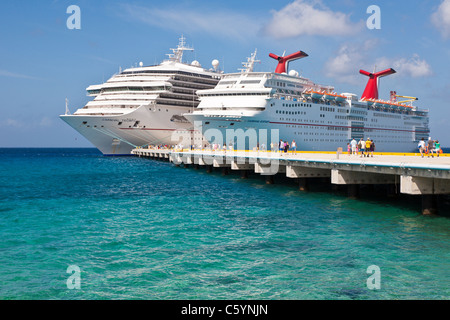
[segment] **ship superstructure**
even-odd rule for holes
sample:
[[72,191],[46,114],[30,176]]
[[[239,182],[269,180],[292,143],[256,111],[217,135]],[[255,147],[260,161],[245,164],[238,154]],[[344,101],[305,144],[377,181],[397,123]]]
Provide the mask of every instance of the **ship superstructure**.
[[60,115],[62,119],[85,137],[105,155],[129,154],[132,149],[138,146],[149,145],[170,145],[178,142],[172,140],[173,133],[177,131],[183,132],[192,130],[192,126],[182,114],[194,111],[199,103],[196,91],[215,87],[222,75],[218,68],[218,60],[213,61],[214,70],[203,69],[198,61],[187,64],[182,61],[183,52],[194,50],[186,46],[184,37],[181,37],[179,45],[168,55],[168,59],[156,66],[144,66],[141,62],[139,66],[124,70],[113,76],[103,84],[88,86],[87,91],[88,95],[95,98],[73,114]]
[[249,70],[225,75],[214,89],[202,90],[197,92],[201,102],[195,111],[184,116],[212,143],[231,145],[236,149],[270,148],[270,143],[277,145],[280,140],[291,142],[295,139],[298,150],[311,151],[335,151],[340,147],[344,147],[353,139],[372,139],[378,151],[409,152],[415,150],[419,140],[429,136],[428,111],[412,105],[411,100],[407,102],[385,101],[378,99],[378,81],[379,77],[394,73],[393,68],[376,73],[371,73],[361,70],[362,74],[369,76],[369,81],[364,92],[363,98],[358,98],[356,94],[348,93],[335,93],[333,87],[321,85],[301,76],[294,70],[287,72],[287,62],[306,57],[306,53],[300,51],[285,57],[269,54],[279,62],[275,72],[254,72]]

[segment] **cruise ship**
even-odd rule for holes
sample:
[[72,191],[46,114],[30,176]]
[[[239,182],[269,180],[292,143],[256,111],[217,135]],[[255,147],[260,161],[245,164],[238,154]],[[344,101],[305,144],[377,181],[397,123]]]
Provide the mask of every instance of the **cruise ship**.
[[185,39],[182,35],[177,47],[168,55],[168,59],[156,66],[145,66],[141,63],[136,67],[126,69],[113,76],[103,84],[91,85],[86,89],[88,96],[96,97],[74,113],[70,115],[66,105],[66,114],[59,116],[67,123],[86,138],[105,155],[129,155],[133,148],[146,145],[170,145],[178,143],[172,139],[175,131],[181,135],[192,130],[192,126],[182,114],[191,112],[198,106],[199,101],[195,92],[200,89],[206,89],[215,88],[223,73],[218,69],[218,60],[213,60],[211,69],[205,69],[195,60],[188,64],[182,61],[184,51],[194,51],[186,46]]
[[200,101],[196,111],[184,115],[211,144],[231,146],[238,150],[251,150],[258,147],[270,149],[271,142],[277,146],[280,140],[289,142],[296,141],[297,150],[308,151],[335,151],[340,147],[347,151],[347,145],[351,140],[370,139],[374,141],[377,151],[392,152],[410,152],[416,150],[418,141],[429,136],[429,111],[412,105],[416,98],[397,95],[395,91],[391,91],[391,99],[387,101],[378,98],[378,83],[380,78],[396,72],[392,69],[371,73],[363,70],[359,73],[370,77],[361,98],[352,93],[336,93],[333,87],[321,85],[301,76],[295,70],[287,71],[289,62],[309,56],[302,51],[286,56],[268,55],[279,62],[274,72],[253,72],[253,66],[256,61],[256,51],[245,65],[241,72],[225,74],[215,88],[197,91]]

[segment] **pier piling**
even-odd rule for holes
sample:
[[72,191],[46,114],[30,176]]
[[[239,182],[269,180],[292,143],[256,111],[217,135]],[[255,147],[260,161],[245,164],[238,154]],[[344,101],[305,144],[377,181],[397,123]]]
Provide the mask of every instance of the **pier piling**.
[[[176,165],[183,163],[186,168],[191,164],[197,169],[201,166],[206,166],[206,170],[209,174],[216,168],[221,168],[222,174],[227,175],[231,169],[241,171],[241,178],[246,179],[251,172],[265,176],[265,184],[274,184],[274,175],[289,178],[298,179],[298,189],[302,191],[308,190],[308,181],[313,178],[322,179],[324,184],[331,183],[332,192],[346,191],[349,198],[357,198],[366,193],[374,194],[378,189],[385,188],[387,197],[395,197],[405,194],[413,196],[420,196],[422,201],[421,212],[425,215],[432,215],[438,212],[437,195],[450,195],[450,157],[441,157],[430,161],[414,154],[407,156],[403,154],[391,155],[377,155],[372,159],[361,159],[354,157],[336,158],[336,154],[315,152],[296,154],[279,154],[267,152],[216,152],[195,150],[185,151],[176,151],[165,149],[144,149],[140,148],[132,151],[134,155],[172,162]],[[361,185],[365,186],[361,192]],[[381,188],[375,188],[378,184]]]
[[422,214],[425,215],[433,215],[437,214],[437,196],[435,195],[426,194],[421,196],[422,198]]
[[359,198],[360,194],[360,185],[356,184],[349,184],[348,187],[347,191],[348,193],[348,197],[354,199]]
[[307,178],[298,178],[299,190],[302,191],[308,191],[308,182]]

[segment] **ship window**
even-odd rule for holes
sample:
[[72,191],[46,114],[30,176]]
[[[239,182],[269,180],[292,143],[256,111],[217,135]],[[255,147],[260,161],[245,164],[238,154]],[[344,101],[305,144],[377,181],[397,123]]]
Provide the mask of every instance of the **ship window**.
[[122,125],[122,122],[119,122],[118,125]]
[[87,124],[87,121],[83,121],[82,124],[85,124],[83,125]]

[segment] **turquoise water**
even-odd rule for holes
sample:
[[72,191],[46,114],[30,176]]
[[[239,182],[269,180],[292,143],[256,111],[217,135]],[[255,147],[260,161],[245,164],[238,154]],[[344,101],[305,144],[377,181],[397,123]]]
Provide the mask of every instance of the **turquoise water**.
[[[222,176],[219,171],[208,175],[205,170],[185,169],[168,163],[129,157],[103,157],[95,149],[0,149],[0,299],[450,299],[450,219],[446,217],[421,217],[415,202],[371,197],[352,200],[341,194],[333,194],[319,186],[307,193],[297,191],[295,184],[266,185],[262,178],[240,179],[239,175]],[[380,267],[381,290],[368,290],[366,282],[369,275],[366,271],[371,264]],[[66,272],[69,265],[80,267],[80,289],[68,289],[66,281],[72,275]]]

